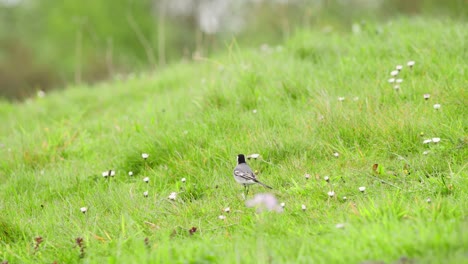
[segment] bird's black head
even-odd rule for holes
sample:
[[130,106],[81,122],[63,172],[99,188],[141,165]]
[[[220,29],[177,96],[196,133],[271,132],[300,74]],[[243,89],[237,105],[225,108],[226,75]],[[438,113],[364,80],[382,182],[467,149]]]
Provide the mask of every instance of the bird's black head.
[[237,157],[238,164],[245,163],[247,162],[245,162],[245,158],[244,154],[239,154]]

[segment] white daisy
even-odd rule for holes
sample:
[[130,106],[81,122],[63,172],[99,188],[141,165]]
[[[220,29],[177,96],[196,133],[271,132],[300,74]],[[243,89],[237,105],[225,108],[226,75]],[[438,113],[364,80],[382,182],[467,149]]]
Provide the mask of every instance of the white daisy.
[[441,107],[441,105],[439,104],[434,104],[433,107],[435,110],[439,110]]
[[146,160],[149,156],[149,154],[145,153],[143,153],[141,154],[142,158]]
[[143,193],[144,197],[148,197],[148,191],[146,191]]
[[222,215],[221,215],[217,217],[221,220],[225,220],[226,218],[226,216]]
[[228,207],[223,210],[227,213],[230,213],[230,207]]
[[306,205],[302,204],[302,205],[301,207],[304,212],[306,209]]
[[149,183],[149,177],[145,177],[143,180],[144,182]]
[[397,65],[396,68],[396,70],[401,71],[403,67],[402,65]]
[[411,69],[415,64],[415,61],[408,61],[407,63],[407,67],[408,65]]
[[172,200],[176,200],[177,196],[177,193],[175,192],[171,192],[171,193],[168,197],[168,199]]
[[430,94],[424,94],[423,96],[425,100],[428,100],[430,98]]
[[423,141],[423,144],[427,144],[432,142],[432,139],[427,139]]
[[438,143],[442,140],[440,138],[436,137],[434,138],[432,138],[432,142],[434,143]]
[[360,187],[359,188],[360,193],[361,192],[365,192],[366,188],[367,187],[362,186]]
[[334,197],[335,193],[334,191],[329,191],[328,194],[329,197]]
[[391,73],[391,76],[395,76],[398,75],[399,71],[397,70],[393,70],[395,71],[391,71],[390,75]]
[[80,210],[83,214],[87,212],[88,208],[87,210],[87,207],[81,207]]

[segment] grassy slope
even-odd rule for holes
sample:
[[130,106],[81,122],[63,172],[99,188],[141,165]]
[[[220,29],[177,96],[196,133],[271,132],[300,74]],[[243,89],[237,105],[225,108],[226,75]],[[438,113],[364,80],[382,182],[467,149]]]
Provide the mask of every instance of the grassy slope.
[[[15,263],[68,263],[79,262],[79,251],[74,242],[75,237],[83,237],[86,245],[84,263],[137,263],[173,262],[280,263],[355,263],[366,260],[394,261],[404,256],[427,263],[468,261],[467,212],[468,208],[467,155],[467,30],[466,24],[415,19],[398,21],[381,26],[382,34],[375,35],[371,24],[359,35],[342,35],[335,33],[299,33],[279,51],[268,52],[231,50],[227,56],[196,64],[174,66],[154,76],[145,75],[92,87],[76,87],[19,105],[1,104],[0,153],[0,258]],[[254,209],[245,207],[241,194],[242,187],[235,183],[231,175],[237,153],[260,153],[264,160],[250,161],[251,167],[260,171],[259,178],[275,188],[272,192],[286,205],[285,212],[256,214]],[[403,68],[401,93],[395,92],[387,80],[392,68],[411,59],[417,61],[414,69]],[[100,174],[109,168],[118,171],[115,178],[106,181]],[[386,168],[379,176],[371,173],[374,162]],[[423,145],[422,140],[440,136],[440,144]],[[33,239],[41,235],[45,240],[35,253]],[[175,203],[166,199],[171,192],[180,192]],[[266,190],[256,185],[250,192],[260,193]],[[337,196],[330,200],[326,194],[332,188]],[[151,154],[146,162],[139,156],[144,152]],[[188,231],[193,225],[199,229],[191,236]],[[433,109],[434,102],[442,105],[440,112]],[[331,177],[330,185],[320,178],[327,175]],[[90,208],[87,214],[79,213],[82,206]],[[344,229],[335,228],[337,223],[347,223]],[[366,193],[359,193],[358,186],[366,186]],[[424,92],[432,95],[428,101],[423,100]],[[151,178],[148,185],[142,181],[144,176]],[[224,214],[223,209],[229,206],[232,213]],[[217,219],[222,213],[228,217],[224,221]],[[136,172],[134,178],[127,175],[129,170]],[[303,203],[308,207],[304,213],[300,208]],[[313,174],[307,182],[304,173]],[[339,96],[347,97],[343,102],[337,100]],[[141,194],[149,190],[148,199]],[[341,155],[337,158],[332,155],[335,151]],[[185,185],[179,180],[187,178]]]

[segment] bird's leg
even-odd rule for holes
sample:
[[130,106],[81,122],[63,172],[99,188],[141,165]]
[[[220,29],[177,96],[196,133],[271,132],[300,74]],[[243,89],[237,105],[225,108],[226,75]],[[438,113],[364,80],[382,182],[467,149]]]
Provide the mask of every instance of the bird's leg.
[[244,185],[244,191],[246,197],[248,195],[249,189],[247,185]]

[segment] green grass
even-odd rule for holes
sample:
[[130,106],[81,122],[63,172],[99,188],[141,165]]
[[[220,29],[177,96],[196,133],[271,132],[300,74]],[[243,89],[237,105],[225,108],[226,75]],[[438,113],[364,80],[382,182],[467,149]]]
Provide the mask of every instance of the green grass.
[[[298,32],[280,49],[273,47],[271,51],[247,50],[229,46],[226,54],[203,62],[175,65],[159,73],[138,75],[91,87],[73,87],[19,104],[0,103],[0,259],[15,263],[206,263],[358,263],[369,260],[393,263],[404,257],[419,263],[460,263],[468,261],[467,113],[467,46],[468,32],[466,23],[413,18],[396,20],[384,25],[367,25],[360,34],[312,32]],[[261,159],[248,162],[262,181],[274,187],[273,194],[286,205],[284,213],[266,212],[258,214],[254,208],[246,208],[241,187],[233,180],[232,171],[239,153],[261,153]],[[398,93],[387,81],[396,64],[405,64],[400,76],[404,80]],[[100,173],[112,169],[117,170],[114,178],[104,179]],[[268,191],[261,186],[252,186],[249,196]],[[84,239],[84,258],[74,240],[79,237]],[[439,144],[423,144],[423,139],[441,137]],[[179,192],[175,202],[167,198],[171,192]],[[413,69],[406,67],[407,60],[417,61]],[[333,189],[337,195],[330,199],[326,193]],[[86,215],[79,212],[82,206],[89,207]],[[44,239],[35,250],[37,236]],[[426,92],[432,96],[427,102],[422,97]],[[443,105],[437,112],[432,106],[436,103]],[[365,194],[358,191],[359,186],[366,186]],[[141,158],[142,152],[150,155],[146,161]],[[188,232],[193,226],[198,230],[192,235]],[[379,163],[378,174],[371,168]],[[145,176],[150,178],[148,185],[142,181]],[[307,173],[312,175],[308,181],[303,176]],[[322,179],[330,176],[330,184]],[[147,189],[150,197],[142,197]],[[345,228],[335,227],[344,222]]]

